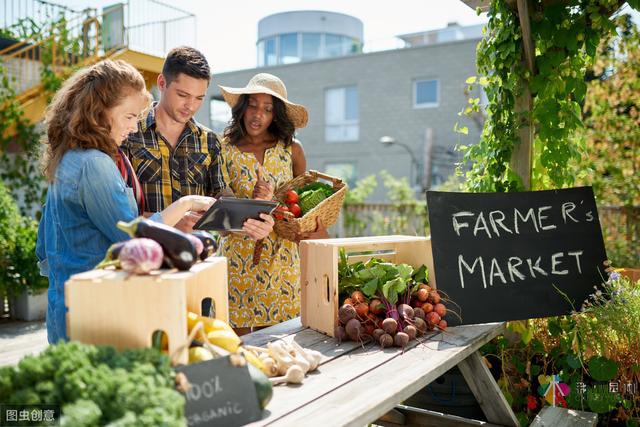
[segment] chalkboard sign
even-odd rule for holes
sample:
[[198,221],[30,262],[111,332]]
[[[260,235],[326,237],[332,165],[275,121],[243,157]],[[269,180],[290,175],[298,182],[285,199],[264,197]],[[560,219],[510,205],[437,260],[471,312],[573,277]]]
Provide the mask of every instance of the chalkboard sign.
[[[594,197],[591,186],[570,189],[513,193],[453,193],[428,191],[427,196],[435,274],[438,287],[460,306],[461,324],[467,324],[545,317],[566,314],[574,308],[579,309],[584,301],[605,276],[603,262],[607,259]],[[448,314],[447,319],[450,325],[460,324],[460,320]]]
[[226,427],[241,426],[260,419],[262,412],[259,405],[255,388],[250,376],[247,366],[238,367],[231,364],[229,357],[224,357],[194,364],[176,367],[175,370],[184,373],[191,386],[186,393],[185,417],[189,426],[207,426]]

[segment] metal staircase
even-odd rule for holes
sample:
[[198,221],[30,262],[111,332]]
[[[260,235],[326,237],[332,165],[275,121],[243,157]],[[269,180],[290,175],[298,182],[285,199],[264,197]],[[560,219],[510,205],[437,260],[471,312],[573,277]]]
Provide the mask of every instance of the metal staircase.
[[[90,8],[79,11],[43,0],[4,0],[3,26],[0,30],[0,77],[7,79],[8,89],[14,93],[24,112],[24,117],[35,123],[40,120],[49,101],[46,88],[47,81],[43,77],[43,69],[57,77],[66,78],[73,70],[105,58],[125,59],[141,71],[149,88],[155,83],[156,76],[161,70],[164,55],[168,49],[181,44],[193,44],[195,40],[195,15],[154,0],[135,0],[106,7],[100,11]],[[25,34],[25,28],[41,30],[31,34]],[[19,39],[15,39],[16,32]]]

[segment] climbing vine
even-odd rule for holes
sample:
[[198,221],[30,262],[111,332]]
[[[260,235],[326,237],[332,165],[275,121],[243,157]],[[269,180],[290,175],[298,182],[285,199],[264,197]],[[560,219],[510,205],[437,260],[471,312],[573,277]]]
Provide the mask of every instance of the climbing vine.
[[[579,0],[571,2],[560,2],[549,0],[531,0],[530,7],[531,37],[535,48],[534,73],[525,66],[522,33],[515,1],[492,0],[488,14],[489,19],[484,36],[477,49],[477,66],[481,79],[472,78],[466,82],[472,86],[482,85],[489,101],[485,111],[487,118],[479,143],[461,148],[464,153],[464,164],[469,166],[465,188],[470,191],[504,192],[523,190],[523,183],[509,164],[515,147],[519,142],[519,129],[524,125],[532,125],[534,129],[532,179],[531,189],[560,188],[573,184],[574,178],[569,163],[581,155],[573,137],[575,131],[583,126],[582,113],[586,90],[585,75],[593,61],[600,41],[615,31],[615,25],[609,17],[624,3],[620,0]],[[531,92],[533,106],[531,111],[518,107],[518,100],[527,90]],[[477,112],[481,106],[473,98],[464,112],[468,113]],[[638,8],[640,0],[628,1],[633,8]]]
[[[41,206],[44,194],[43,178],[39,168],[41,129],[26,118],[14,88],[14,82],[4,64],[0,63],[0,136],[0,177],[10,190],[24,214],[29,214]],[[81,37],[73,35],[68,27],[68,23],[64,15],[60,14],[58,18],[54,19],[48,30],[29,19],[21,20],[11,27],[3,30],[2,36],[20,40],[26,39],[33,43],[41,43],[38,50],[41,67],[40,81],[48,102],[64,80],[74,70],[74,66],[62,66],[55,62],[54,50],[67,57],[79,57],[81,46]]]

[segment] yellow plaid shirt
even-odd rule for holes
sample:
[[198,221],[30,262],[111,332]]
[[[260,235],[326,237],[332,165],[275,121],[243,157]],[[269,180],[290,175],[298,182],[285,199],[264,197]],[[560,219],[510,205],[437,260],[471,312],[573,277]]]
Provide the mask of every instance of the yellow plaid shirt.
[[155,117],[155,102],[145,116],[138,123],[138,131],[131,134],[121,147],[131,162],[143,189],[145,200],[145,210],[149,212],[159,212],[184,195],[200,195],[215,196],[226,187],[221,173],[220,144],[215,133],[192,119],[186,125],[174,149],[157,131]]

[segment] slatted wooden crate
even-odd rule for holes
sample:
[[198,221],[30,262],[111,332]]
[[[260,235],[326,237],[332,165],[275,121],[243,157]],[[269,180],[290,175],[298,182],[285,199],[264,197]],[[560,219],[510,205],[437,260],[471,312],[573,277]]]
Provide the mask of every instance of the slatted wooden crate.
[[160,270],[149,275],[131,275],[122,271],[108,270],[93,270],[72,276],[65,284],[65,303],[68,309],[67,326],[70,339],[92,344],[112,345],[119,349],[149,347],[154,331],[159,330],[166,332],[169,342],[169,354],[173,355],[179,350],[178,362],[186,363],[188,359],[187,348],[187,310],[201,314],[202,300],[211,298],[216,318],[228,322],[227,261],[225,257],[210,257],[206,261],[195,264],[188,272],[172,272]]
[[337,239],[305,240],[300,242],[301,266],[301,315],[302,325],[334,337],[334,328],[337,323],[339,305],[338,296],[338,276],[339,248],[344,247],[350,262],[365,261],[373,257],[381,258],[394,263],[405,263],[417,268],[424,263],[428,268],[430,285],[434,287],[436,282],[433,267],[433,260],[430,240],[424,237],[395,235],[391,236],[361,237]]

